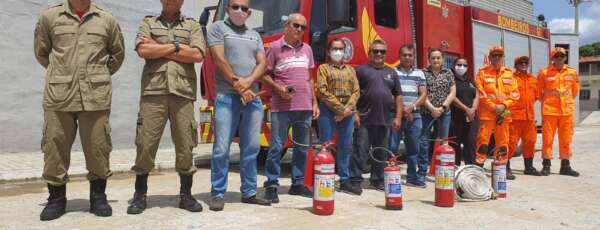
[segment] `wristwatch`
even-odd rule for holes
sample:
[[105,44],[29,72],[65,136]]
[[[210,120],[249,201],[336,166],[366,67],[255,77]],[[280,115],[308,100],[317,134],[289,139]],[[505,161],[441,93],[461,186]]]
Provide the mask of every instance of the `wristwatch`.
[[173,43],[175,46],[175,53],[177,54],[181,49],[180,47],[180,43],[178,41],[174,41]]

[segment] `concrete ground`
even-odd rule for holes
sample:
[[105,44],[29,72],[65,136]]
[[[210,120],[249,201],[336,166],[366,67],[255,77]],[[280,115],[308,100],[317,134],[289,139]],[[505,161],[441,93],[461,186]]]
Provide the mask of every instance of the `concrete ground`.
[[[316,216],[311,211],[311,199],[286,195],[289,183],[289,166],[285,166],[280,195],[281,203],[268,207],[260,207],[240,203],[238,166],[233,165],[229,180],[229,191],[226,195],[227,204],[223,212],[210,212],[207,205],[210,189],[210,170],[202,167],[195,176],[193,195],[203,203],[205,210],[200,213],[191,213],[177,208],[178,179],[176,173],[167,170],[158,172],[151,176],[149,183],[148,209],[142,215],[132,216],[125,212],[133,191],[134,176],[127,174],[115,175],[109,182],[108,197],[114,211],[111,218],[99,218],[88,213],[88,183],[81,178],[77,178],[68,184],[68,213],[58,220],[47,222],[39,222],[39,214],[48,195],[44,184],[39,182],[21,183],[16,182],[0,184],[0,229],[285,229],[454,229],[600,229],[600,201],[597,195],[600,191],[600,175],[597,171],[600,125],[596,124],[576,128],[573,167],[583,173],[581,177],[575,178],[558,175],[559,161],[553,160],[552,175],[547,177],[523,176],[521,158],[513,159],[513,167],[518,180],[509,182],[509,198],[475,203],[457,202],[454,208],[439,208],[434,205],[434,186],[431,182],[426,189],[404,188],[404,211],[384,211],[384,192],[366,189],[361,197],[337,192],[335,215],[326,217]],[[259,185],[266,179],[261,174],[258,181]],[[538,159],[535,166],[541,165]]]

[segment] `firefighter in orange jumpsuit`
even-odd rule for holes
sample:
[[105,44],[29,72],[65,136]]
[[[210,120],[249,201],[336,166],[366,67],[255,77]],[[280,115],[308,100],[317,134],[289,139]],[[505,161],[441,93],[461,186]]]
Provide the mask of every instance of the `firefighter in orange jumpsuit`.
[[504,57],[504,49],[501,47],[492,47],[489,51],[489,58],[491,65],[484,66],[479,71],[476,77],[476,86],[481,96],[479,102],[479,111],[480,125],[476,142],[477,148],[476,164],[482,166],[487,158],[487,154],[489,150],[489,143],[492,133],[494,133],[495,143],[496,147],[493,152],[495,158],[508,159],[509,129],[510,117],[510,113],[509,109],[519,97],[518,85],[513,76],[513,71],[503,66]]
[[559,150],[561,162],[560,175],[565,175],[577,177],[581,175],[570,167],[570,161],[572,154],[572,150],[571,145],[574,128],[573,111],[574,113],[574,98],[578,96],[579,90],[579,82],[576,70],[565,64],[566,58],[566,51],[562,48],[555,48],[551,50],[552,64],[546,68],[542,69],[538,77],[538,89],[541,95],[542,113],[542,147],[543,167],[541,174],[545,176],[550,174],[551,161],[553,158],[553,144],[556,131],[558,128]]
[[[521,139],[525,169],[523,174],[528,175],[541,176],[540,172],[533,166],[533,160],[535,149],[535,144],[537,139],[534,102],[538,99],[537,78],[528,72],[529,66],[529,56],[521,56],[514,59],[514,68],[515,66],[514,78],[517,80],[520,98],[510,108],[512,115],[512,122],[510,123],[509,154],[509,160],[513,155]],[[516,179],[510,169],[510,159],[507,165],[507,179]]]

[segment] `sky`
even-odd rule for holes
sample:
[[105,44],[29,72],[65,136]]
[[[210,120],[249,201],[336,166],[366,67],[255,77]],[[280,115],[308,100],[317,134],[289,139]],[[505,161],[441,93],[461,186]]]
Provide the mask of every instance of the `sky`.
[[[569,5],[569,0],[533,0],[534,6],[534,15],[543,14],[548,22],[548,26],[553,33],[568,33],[573,32],[574,24],[574,7]],[[600,42],[600,0],[581,0],[584,2],[580,4],[580,45],[591,44],[589,43]]]

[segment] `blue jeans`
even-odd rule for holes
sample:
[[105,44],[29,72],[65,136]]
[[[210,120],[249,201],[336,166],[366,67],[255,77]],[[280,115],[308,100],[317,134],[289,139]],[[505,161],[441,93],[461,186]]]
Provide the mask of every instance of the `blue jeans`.
[[238,94],[217,94],[215,102],[214,127],[214,140],[211,163],[211,196],[216,197],[223,197],[227,187],[227,179],[228,175],[230,146],[233,138],[237,131],[240,138],[240,162],[241,192],[243,197],[250,197],[256,195],[257,181],[257,166],[256,162],[257,156],[260,150],[260,132],[263,115],[263,107],[260,99],[255,99],[244,107]]
[[284,144],[287,140],[289,127],[292,127],[292,135],[294,146],[292,161],[292,185],[304,185],[304,171],[306,156],[310,138],[310,132],[312,116],[312,111],[283,111],[281,112],[271,112],[271,136],[267,158],[265,166],[265,173],[268,181],[264,182],[264,187],[277,187],[279,184],[278,179],[281,172],[281,156]]
[[[418,160],[418,172],[420,182],[425,182],[425,178],[431,156],[429,155],[430,149],[430,144],[432,139],[443,138],[449,137],[448,136],[451,119],[451,114],[452,113],[448,112],[441,115],[437,120],[432,127],[427,126],[434,120],[431,114],[425,113],[422,114],[422,127],[423,127],[421,136],[419,153]],[[436,129],[436,135],[433,135],[432,128]]]
[[338,133],[337,140],[337,144],[336,163],[338,174],[340,178],[340,182],[344,183],[348,181],[350,177],[349,169],[350,153],[352,149],[352,143],[354,124],[354,114],[338,122],[335,121],[335,113],[322,103],[320,103],[320,115],[318,119],[319,137],[321,143],[333,140],[333,132],[337,129]]
[[[420,144],[420,138],[423,126],[422,119],[420,114],[413,114],[413,121],[409,122],[405,119],[403,119],[401,129],[397,131],[392,131],[389,143],[389,147],[392,152],[397,153],[398,151],[400,140],[404,137],[404,141],[406,150],[407,172],[407,182],[415,182],[418,180],[417,169],[419,158],[427,158],[427,155],[421,157]],[[427,173],[425,171],[423,174]]]

